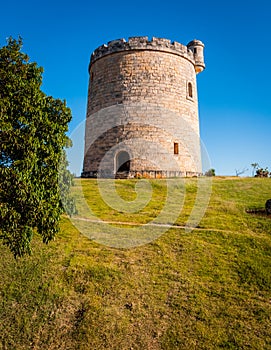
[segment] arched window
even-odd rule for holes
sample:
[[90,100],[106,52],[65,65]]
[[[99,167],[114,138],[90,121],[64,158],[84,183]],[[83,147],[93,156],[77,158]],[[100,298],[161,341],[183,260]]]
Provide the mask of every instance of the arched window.
[[188,84],[188,97],[193,98],[193,89],[192,84],[190,81]]

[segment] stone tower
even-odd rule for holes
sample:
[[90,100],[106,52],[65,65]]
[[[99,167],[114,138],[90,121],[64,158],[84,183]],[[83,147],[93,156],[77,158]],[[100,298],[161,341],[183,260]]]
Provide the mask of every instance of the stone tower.
[[127,42],[123,39],[111,41],[99,47],[92,53],[89,68],[89,82],[88,101],[85,136],[85,153],[82,177],[117,177],[123,174],[127,177],[145,176],[150,177],[193,176],[201,173],[200,144],[196,74],[204,70],[205,66],[203,53],[204,45],[200,40],[192,40],[187,46],[165,39],[153,38],[149,42],[148,37],[131,37]]

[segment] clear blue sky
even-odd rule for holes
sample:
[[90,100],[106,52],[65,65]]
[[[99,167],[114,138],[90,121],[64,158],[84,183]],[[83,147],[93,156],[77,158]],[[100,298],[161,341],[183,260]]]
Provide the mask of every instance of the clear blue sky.
[[271,124],[271,70],[269,66],[271,59],[271,28],[270,24],[271,2],[267,0],[186,1],[177,0],[135,1],[91,1],[83,0],[71,1],[21,1],[15,0],[10,2],[6,1],[1,4],[0,45],[4,46],[7,37],[21,35],[24,42],[23,51],[29,55],[31,60],[44,67],[43,88],[44,92],[57,98],[66,99],[73,113],[73,119],[70,125],[71,131],[85,119],[88,82],[88,65],[91,52],[100,45],[114,39],[140,35],[162,37],[186,44],[191,40],[197,38],[205,43],[206,70],[198,76],[198,85],[201,137],[207,148],[213,167],[219,175],[235,175],[235,169],[249,168],[245,175],[251,175],[251,163],[256,162],[271,170],[270,138]]

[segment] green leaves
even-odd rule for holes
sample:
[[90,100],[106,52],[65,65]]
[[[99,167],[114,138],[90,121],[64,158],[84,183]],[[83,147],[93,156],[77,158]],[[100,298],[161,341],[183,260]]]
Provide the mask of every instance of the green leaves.
[[[63,148],[67,146],[68,140],[66,133],[68,129],[68,124],[71,119],[71,112],[65,102],[46,95],[41,91],[42,75],[43,69],[35,63],[30,63],[27,55],[21,52],[22,42],[21,37],[17,40],[9,38],[7,45],[0,49],[0,237],[17,257],[31,252],[30,245],[34,229],[40,234],[44,242],[48,243],[58,231],[58,224],[63,208],[61,198],[71,204],[71,212],[74,212],[74,203],[69,197],[68,189],[71,183],[68,170],[66,169],[67,163],[63,167]],[[63,180],[60,187],[59,179]],[[61,189],[65,195],[60,195]]]

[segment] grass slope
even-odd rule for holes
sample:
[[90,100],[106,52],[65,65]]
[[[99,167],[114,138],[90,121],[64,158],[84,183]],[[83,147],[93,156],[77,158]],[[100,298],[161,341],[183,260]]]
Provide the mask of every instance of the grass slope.
[[[212,193],[208,209],[197,230],[190,232],[174,227],[149,244],[129,249],[117,249],[93,242],[78,232],[68,218],[62,217],[61,232],[55,241],[45,247],[36,236],[33,246],[33,255],[15,261],[5,247],[0,246],[0,269],[1,273],[0,288],[0,349],[66,349],[86,350],[101,349],[249,349],[271,349],[271,218],[245,214],[245,207],[261,207],[271,195],[271,179],[244,179],[214,178],[212,185]],[[153,194],[148,205],[137,213],[127,214],[109,207],[100,197],[96,180],[84,180],[82,184],[84,194],[95,215],[105,220],[145,223],[157,216],[165,201],[166,183],[162,180],[152,180]],[[184,225],[194,204],[197,187],[195,179],[185,179],[184,184],[186,192],[183,210],[175,225]],[[118,180],[116,184],[118,193],[126,200],[135,200],[135,180]],[[79,204],[80,215],[87,217],[83,207]]]

